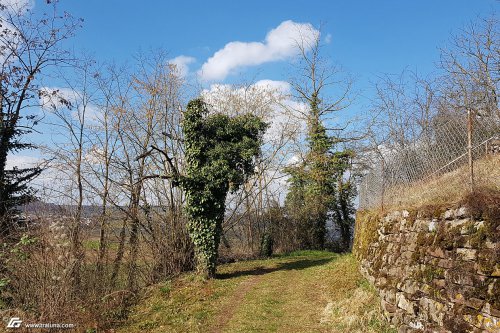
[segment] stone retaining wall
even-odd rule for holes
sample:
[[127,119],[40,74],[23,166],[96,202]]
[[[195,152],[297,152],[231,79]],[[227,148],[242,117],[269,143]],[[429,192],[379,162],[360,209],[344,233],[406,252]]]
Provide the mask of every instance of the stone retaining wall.
[[497,216],[472,216],[465,207],[440,212],[406,211],[396,211],[382,216],[371,212],[358,212],[355,231],[354,252],[360,261],[362,272],[379,291],[382,305],[386,318],[402,332],[500,332],[500,224]]

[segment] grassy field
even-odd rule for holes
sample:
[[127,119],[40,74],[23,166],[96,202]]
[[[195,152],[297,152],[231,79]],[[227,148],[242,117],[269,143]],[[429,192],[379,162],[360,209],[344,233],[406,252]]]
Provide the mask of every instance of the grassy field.
[[315,251],[307,251],[265,260],[246,261],[220,266],[217,279],[207,281],[190,274],[181,277],[150,288],[145,297],[133,310],[128,322],[116,331],[120,332],[299,332],[364,332],[393,332],[383,320],[379,308],[379,301],[374,290],[359,273],[357,261],[350,255],[339,255],[327,252]]

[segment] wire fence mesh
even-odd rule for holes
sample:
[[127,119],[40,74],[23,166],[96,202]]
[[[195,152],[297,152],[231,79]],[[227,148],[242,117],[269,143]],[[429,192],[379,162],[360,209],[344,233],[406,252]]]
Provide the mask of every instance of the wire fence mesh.
[[[500,181],[500,116],[496,113],[487,115],[472,114],[469,119],[467,114],[439,115],[433,118],[431,124],[421,131],[419,135],[411,140],[390,144],[380,145],[370,152],[370,166],[359,184],[359,208],[364,209],[401,204],[403,197],[419,196],[412,203],[422,202],[426,196],[431,199],[430,187],[435,193],[441,187],[454,184],[454,191],[463,191],[472,186],[490,185]],[[446,179],[438,182],[438,178]]]

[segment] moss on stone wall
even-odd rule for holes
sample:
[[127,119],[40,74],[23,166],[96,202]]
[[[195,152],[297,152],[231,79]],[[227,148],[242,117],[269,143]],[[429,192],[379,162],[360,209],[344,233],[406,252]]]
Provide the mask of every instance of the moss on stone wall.
[[364,211],[358,211],[356,215],[355,236],[353,247],[353,252],[359,259],[367,255],[369,245],[374,243],[377,239],[378,235],[377,231],[379,227],[379,222],[380,216],[378,212]]
[[362,271],[378,290],[382,299],[382,305],[388,319],[405,332],[419,332],[423,330],[444,329],[448,332],[472,332],[476,330],[482,330],[486,332],[500,332],[500,195],[489,193],[481,193],[474,196],[468,196],[461,202],[461,206],[446,209],[442,207],[425,207],[420,210],[398,211],[385,214],[375,211],[362,211],[357,214],[355,239],[353,249],[361,264]]

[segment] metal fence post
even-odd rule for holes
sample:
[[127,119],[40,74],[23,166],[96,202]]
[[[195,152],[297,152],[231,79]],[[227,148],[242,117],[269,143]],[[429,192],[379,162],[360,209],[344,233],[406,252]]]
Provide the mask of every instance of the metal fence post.
[[467,120],[468,142],[468,157],[469,171],[469,175],[470,179],[469,180],[470,192],[474,192],[474,174],[473,161],[472,146],[473,124],[473,113],[470,107],[467,110]]

